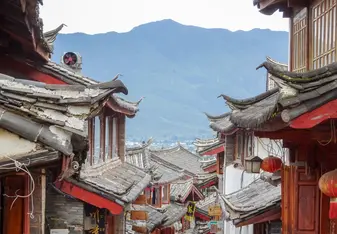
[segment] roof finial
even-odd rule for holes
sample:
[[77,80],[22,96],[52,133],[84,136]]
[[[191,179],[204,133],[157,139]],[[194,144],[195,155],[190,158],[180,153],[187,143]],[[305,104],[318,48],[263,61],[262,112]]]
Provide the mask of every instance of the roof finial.
[[123,75],[119,73],[111,80],[114,81],[116,80],[120,77],[118,76],[123,76]]

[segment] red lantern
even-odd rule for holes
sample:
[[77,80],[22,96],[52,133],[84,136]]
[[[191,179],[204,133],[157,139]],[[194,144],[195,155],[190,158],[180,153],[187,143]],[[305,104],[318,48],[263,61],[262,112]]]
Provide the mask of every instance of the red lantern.
[[330,171],[322,175],[319,180],[319,188],[323,194],[324,194],[329,197],[330,197],[330,201],[329,218],[332,219],[337,219],[337,169]]
[[267,158],[263,159],[263,161],[261,163],[261,169],[264,171],[268,172],[273,173],[281,169],[282,165],[282,160],[280,158],[273,156],[268,156]]

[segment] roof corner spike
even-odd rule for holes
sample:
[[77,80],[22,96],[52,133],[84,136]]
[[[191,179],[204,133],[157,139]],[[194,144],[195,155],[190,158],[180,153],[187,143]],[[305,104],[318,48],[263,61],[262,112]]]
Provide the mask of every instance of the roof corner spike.
[[143,101],[141,100],[145,99],[145,97],[141,97],[140,100],[139,100],[135,103],[138,105]]
[[114,81],[116,80],[120,77],[118,76],[123,76],[123,75],[119,73],[111,80]]
[[257,69],[255,70],[258,70],[263,67],[264,67],[268,70],[266,66],[266,62],[264,62],[255,68]]

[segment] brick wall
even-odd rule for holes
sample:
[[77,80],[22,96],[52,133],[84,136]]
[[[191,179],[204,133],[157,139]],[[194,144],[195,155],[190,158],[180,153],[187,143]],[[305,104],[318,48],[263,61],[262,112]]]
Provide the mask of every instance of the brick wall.
[[[56,191],[53,187],[49,186],[47,187],[46,202],[46,214],[47,222],[49,229],[64,229],[69,228],[69,234],[80,234],[84,233],[83,231],[84,217],[84,206],[82,202],[65,196]],[[50,232],[45,232],[47,234]]]

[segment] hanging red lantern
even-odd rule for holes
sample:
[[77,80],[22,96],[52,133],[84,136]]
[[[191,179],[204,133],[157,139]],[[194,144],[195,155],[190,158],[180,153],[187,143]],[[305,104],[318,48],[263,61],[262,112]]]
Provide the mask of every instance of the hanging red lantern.
[[337,169],[330,171],[322,175],[319,180],[319,188],[323,194],[324,194],[329,197],[330,197],[330,201],[329,218],[332,219],[337,219]]
[[267,156],[261,163],[261,169],[264,171],[268,172],[273,173],[281,169],[282,165],[282,160],[280,158],[273,156]]

